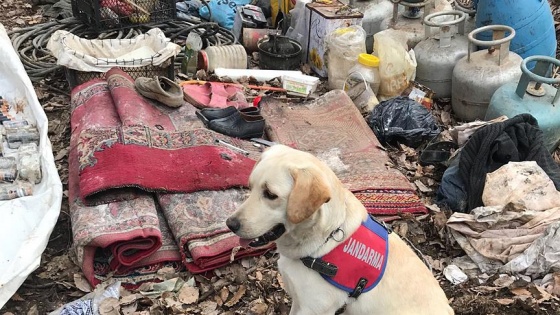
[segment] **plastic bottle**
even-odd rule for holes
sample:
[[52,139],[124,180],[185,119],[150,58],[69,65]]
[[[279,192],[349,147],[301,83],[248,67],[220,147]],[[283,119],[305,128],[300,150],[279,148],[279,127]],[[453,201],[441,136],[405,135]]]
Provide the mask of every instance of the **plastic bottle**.
[[7,184],[9,183],[0,184],[0,200],[8,200],[26,196],[32,195],[33,191],[33,186],[31,183],[24,182],[20,183]]
[[361,82],[366,81],[369,85],[372,91],[377,95],[379,91],[380,83],[379,65],[380,61],[379,58],[370,54],[362,53],[358,55],[358,63],[350,69],[348,77],[346,83],[350,88],[355,85]]

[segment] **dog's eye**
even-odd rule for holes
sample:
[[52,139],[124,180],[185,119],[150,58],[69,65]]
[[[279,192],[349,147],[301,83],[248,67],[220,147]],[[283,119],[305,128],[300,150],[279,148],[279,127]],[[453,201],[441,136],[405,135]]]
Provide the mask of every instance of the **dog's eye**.
[[263,192],[263,196],[268,199],[273,200],[277,199],[278,197],[277,195],[271,192],[270,191],[268,188],[265,188]]

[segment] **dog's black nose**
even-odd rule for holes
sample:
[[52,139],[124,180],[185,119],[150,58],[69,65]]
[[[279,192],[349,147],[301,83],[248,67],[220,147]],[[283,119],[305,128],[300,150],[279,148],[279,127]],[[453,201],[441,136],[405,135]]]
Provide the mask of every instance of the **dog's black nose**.
[[235,233],[236,232],[240,229],[240,223],[238,219],[231,217],[227,219],[226,222],[227,227],[233,232]]

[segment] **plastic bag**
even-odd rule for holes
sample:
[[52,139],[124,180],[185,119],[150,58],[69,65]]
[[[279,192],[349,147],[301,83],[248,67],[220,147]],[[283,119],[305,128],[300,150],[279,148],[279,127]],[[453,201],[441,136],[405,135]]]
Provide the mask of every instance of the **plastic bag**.
[[103,286],[99,286],[92,292],[79,299],[66,304],[60,308],[50,313],[49,315],[71,315],[86,314],[97,315],[101,314],[99,307],[104,300],[110,298],[119,300],[120,294],[120,288],[121,282],[119,281],[109,285],[105,289]]
[[343,86],[350,69],[356,64],[360,53],[366,53],[366,48],[365,44],[366,34],[363,28],[358,25],[353,25],[348,27],[338,28],[329,34],[326,39],[327,49],[327,57],[326,57],[328,73],[328,84],[330,89],[339,89]]
[[306,4],[311,2],[311,0],[297,0],[295,6],[289,13],[291,17],[290,22],[291,24],[286,32],[286,36],[297,41],[301,44],[302,48],[301,60],[304,64],[307,60],[308,52],[307,54],[308,40],[308,31],[310,16],[310,10],[306,8]]
[[430,111],[419,103],[406,97],[399,96],[395,98],[382,102],[372,110],[368,123],[381,143],[397,142],[402,143],[410,147],[415,148],[421,145],[423,141],[430,139],[438,135],[440,131],[433,116]]
[[410,82],[414,80],[416,72],[417,65],[413,49],[407,52],[406,35],[402,31],[392,30],[385,30],[374,35],[374,50],[380,60],[380,64],[379,69],[381,81],[378,97],[381,101],[386,100],[399,95],[408,87]]
[[[210,0],[208,4],[210,8],[211,12],[211,20],[217,23],[221,26],[227,29],[231,30],[233,27],[236,11],[236,7],[245,5],[251,3],[251,0]],[[199,10],[200,16],[206,19],[210,19],[210,14],[207,6],[202,6]]]

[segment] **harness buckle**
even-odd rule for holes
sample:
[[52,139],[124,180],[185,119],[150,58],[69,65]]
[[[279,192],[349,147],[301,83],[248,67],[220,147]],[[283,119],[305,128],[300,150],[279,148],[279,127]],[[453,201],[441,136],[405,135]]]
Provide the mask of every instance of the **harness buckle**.
[[356,299],[360,296],[366,285],[368,281],[368,280],[364,278],[360,278],[360,279],[356,285],[356,286],[352,292],[349,295],[350,298],[356,298]]
[[386,231],[387,229],[388,234],[391,234],[393,232],[391,227],[390,227],[383,221],[378,220],[376,217],[371,214],[369,214],[370,218],[375,222],[382,226]]

